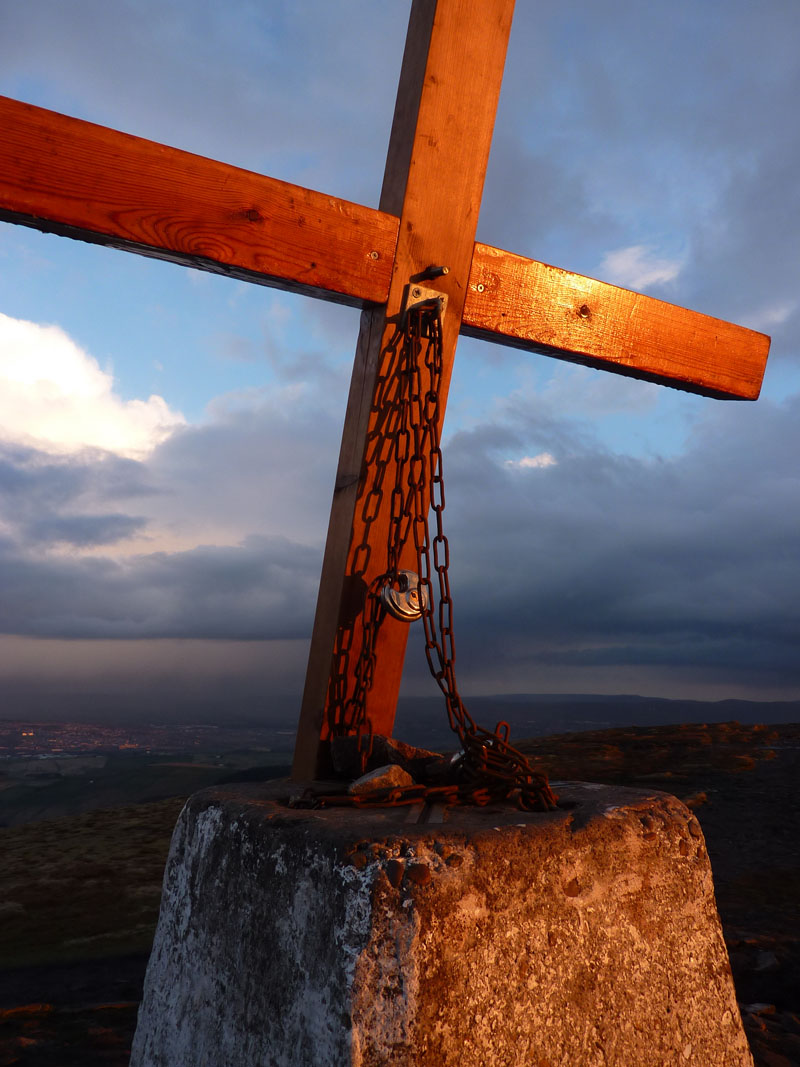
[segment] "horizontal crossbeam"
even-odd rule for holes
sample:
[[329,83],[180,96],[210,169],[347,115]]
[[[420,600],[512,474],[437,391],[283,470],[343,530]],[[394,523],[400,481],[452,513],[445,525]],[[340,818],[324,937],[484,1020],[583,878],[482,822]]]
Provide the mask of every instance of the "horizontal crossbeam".
[[759,395],[771,339],[761,333],[650,297],[481,244],[476,243],[461,333],[715,398],[755,400]]
[[[399,220],[393,215],[0,96],[0,219],[307,295],[361,307],[387,302]],[[475,245],[461,333],[722,399],[755,399],[759,393],[770,339],[751,330],[482,244]]]
[[387,301],[399,220],[384,213],[134,136],[0,96],[0,219],[15,223],[302,294],[319,296],[356,306]]

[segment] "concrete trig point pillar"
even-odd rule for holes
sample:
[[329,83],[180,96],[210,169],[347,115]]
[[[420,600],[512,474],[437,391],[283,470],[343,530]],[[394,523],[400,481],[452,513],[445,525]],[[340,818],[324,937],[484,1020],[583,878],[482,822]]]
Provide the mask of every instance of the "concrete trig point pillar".
[[750,1067],[752,1062],[740,1019],[714,899],[710,868],[698,822],[682,804],[668,795],[577,783],[558,783],[561,800],[575,805],[550,813],[523,813],[507,805],[483,809],[465,808],[428,809],[429,822],[409,821],[409,808],[300,810],[285,806],[290,785],[221,787],[192,797],[178,822],[165,877],[165,894],[130,1067],[463,1067]]

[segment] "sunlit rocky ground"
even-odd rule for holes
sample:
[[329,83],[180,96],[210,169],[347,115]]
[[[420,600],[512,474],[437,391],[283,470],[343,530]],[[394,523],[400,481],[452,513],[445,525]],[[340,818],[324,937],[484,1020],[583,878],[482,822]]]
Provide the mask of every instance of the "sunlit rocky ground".
[[[0,1064],[33,1067],[122,1067],[127,1064],[145,966],[157,916],[162,874],[172,828],[184,799],[174,798],[0,830]],[[752,727],[731,723],[610,730],[535,739],[522,745],[556,779],[580,779],[659,788],[675,794],[692,807],[703,826],[714,870],[718,903],[744,1019],[757,1067],[796,1067],[800,1062],[800,807],[800,726]]]

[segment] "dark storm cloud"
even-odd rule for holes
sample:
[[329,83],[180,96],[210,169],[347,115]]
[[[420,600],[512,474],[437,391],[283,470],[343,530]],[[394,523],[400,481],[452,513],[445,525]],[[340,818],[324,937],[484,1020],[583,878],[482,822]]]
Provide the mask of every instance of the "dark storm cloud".
[[[711,308],[715,314],[741,321],[773,336],[772,359],[800,359],[797,329],[800,318],[800,251],[794,222],[800,217],[800,185],[797,179],[800,156],[800,131],[794,122],[787,131],[786,137],[765,150],[751,166],[732,176],[718,211],[707,228],[698,228],[695,244],[696,254],[682,283],[682,291],[690,288],[696,302]],[[741,285],[732,285],[730,276],[735,273],[743,280]],[[795,92],[800,97],[799,80]]]
[[3,496],[4,506],[17,508],[30,501],[33,508],[56,507],[66,502],[96,494],[112,499],[122,497],[128,499],[153,495],[157,490],[148,479],[147,469],[142,463],[98,449],[86,449],[79,453],[61,456],[43,452],[31,447],[9,442],[0,441],[0,492]]
[[155,492],[146,482],[146,474],[141,464],[106,453],[88,450],[82,455],[67,457],[51,456],[30,448],[0,442],[0,521],[24,545],[29,546],[61,542],[81,547],[109,545],[130,537],[144,528],[146,519],[116,511],[91,512],[100,501],[105,508],[120,498],[130,502]]
[[143,530],[146,524],[145,519],[117,514],[93,515],[63,516],[41,518],[24,526],[23,532],[27,543],[69,544],[81,548],[114,544],[130,538],[135,534]]
[[[20,447],[7,447],[0,468],[0,520],[6,535],[0,553],[0,633],[55,637],[201,637],[250,640],[304,637],[309,632],[321,562],[321,546],[331,494],[339,427],[320,404],[318,394],[291,387],[267,396],[257,391],[217,404],[216,417],[204,426],[181,429],[144,461],[129,461],[96,450],[58,458]],[[156,547],[164,536],[188,530],[196,543],[197,530],[211,529],[211,543],[183,550],[80,556],[63,553],[65,544],[81,548],[109,546],[136,534]]]
[[337,381],[322,398],[317,388],[288,387],[274,390],[254,390],[214,402],[213,417],[207,424],[183,429],[158,448],[148,463],[150,475],[163,492],[152,504],[151,513],[159,522],[203,529],[209,526],[247,533],[251,531],[292,538],[303,544],[319,545],[323,539],[331,497],[346,394],[346,382]]
[[685,454],[673,459],[644,461],[578,445],[570,449],[542,426],[534,411],[528,421],[515,411],[508,432],[516,436],[514,457],[545,446],[559,462],[542,468],[510,468],[485,433],[459,434],[450,444],[446,470],[457,598],[459,642],[470,672],[476,662],[592,664],[640,664],[690,667],[774,685],[800,683],[798,596],[800,582],[800,479],[796,458],[800,445],[800,396],[779,405],[709,407]]
[[[668,459],[641,459],[609,453],[582,424],[556,416],[543,399],[517,397],[492,422],[455,435],[446,449],[445,468],[460,667],[472,685],[497,668],[527,679],[539,664],[569,667],[604,666],[664,668],[773,687],[799,685],[797,591],[800,585],[800,479],[795,458],[800,450],[800,396],[779,405],[704,404],[685,453]],[[30,551],[22,538],[7,538],[0,553],[1,631],[49,637],[158,637],[269,640],[306,638],[310,632],[335,455],[322,445],[330,431],[314,428],[313,406],[288,405],[283,431],[266,412],[229,413],[224,424],[179,433],[147,462],[147,477],[174,490],[153,497],[157,505],[200,508],[225,510],[252,487],[256,475],[243,460],[261,461],[267,497],[256,508],[265,528],[271,511],[280,513],[278,491],[292,492],[292,519],[275,518],[275,526],[298,526],[296,536],[260,533],[235,544],[146,553],[126,558],[68,556]],[[291,437],[297,445],[290,469],[280,463],[282,444]],[[519,465],[524,457],[547,457],[538,467]],[[47,499],[39,519],[47,526]]]
[[203,637],[229,639],[295,638],[309,631],[321,558],[316,551],[278,538],[249,537],[242,545],[230,547],[201,546],[184,552],[158,553],[120,560],[93,557],[29,556],[8,541],[0,545],[0,583],[4,591],[0,607],[0,632],[31,636],[81,638]]

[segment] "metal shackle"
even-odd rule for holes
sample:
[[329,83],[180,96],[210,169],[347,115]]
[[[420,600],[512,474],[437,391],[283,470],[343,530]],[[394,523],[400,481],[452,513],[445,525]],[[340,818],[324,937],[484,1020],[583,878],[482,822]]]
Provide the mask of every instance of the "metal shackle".
[[427,591],[420,588],[418,576],[416,572],[408,570],[402,570],[397,573],[398,588],[394,587],[391,583],[384,586],[381,592],[381,600],[388,613],[400,621],[410,622],[421,618],[422,612],[427,606],[428,602]]

